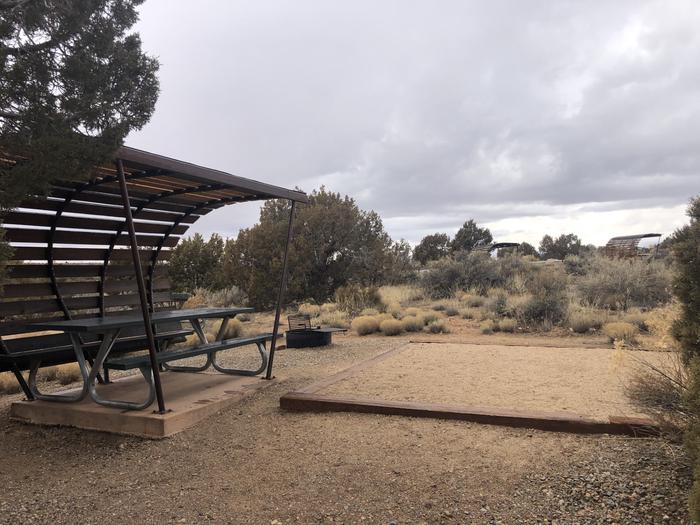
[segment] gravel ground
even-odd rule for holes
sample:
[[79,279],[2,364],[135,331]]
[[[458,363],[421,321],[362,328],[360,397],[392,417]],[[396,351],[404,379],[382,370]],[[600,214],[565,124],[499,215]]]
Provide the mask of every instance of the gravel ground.
[[560,434],[457,422],[357,414],[302,414],[281,412],[278,405],[279,396],[409,340],[405,338],[339,336],[331,348],[311,350],[283,350],[276,358],[276,383],[189,430],[163,441],[150,441],[65,428],[42,428],[8,421],[10,397],[0,400],[0,523],[85,523],[244,523],[279,525],[285,523],[582,523],[690,523],[684,507],[690,476],[680,447],[663,440]]

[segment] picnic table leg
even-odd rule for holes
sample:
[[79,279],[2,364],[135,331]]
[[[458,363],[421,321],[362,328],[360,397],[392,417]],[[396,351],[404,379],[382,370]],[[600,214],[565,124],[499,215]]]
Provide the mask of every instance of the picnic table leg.
[[153,376],[150,367],[142,367],[140,370],[146,381],[149,390],[146,400],[140,403],[136,402],[106,399],[100,396],[97,391],[95,382],[100,368],[104,366],[104,363],[113,347],[121,330],[116,329],[105,334],[97,355],[95,359],[95,365],[91,371],[88,381],[88,385],[90,396],[95,403],[105,406],[133,410],[141,410],[151,405],[154,401],[156,396]]
[[213,368],[219,372],[232,375],[254,376],[260,374],[267,368],[269,356],[265,346],[264,342],[257,342],[256,345],[261,358],[261,365],[257,370],[237,369],[224,367],[218,364],[216,360],[216,351],[211,354]]
[[37,359],[31,362],[28,386],[32,394],[36,399],[59,402],[77,402],[83,400],[88,393],[89,376],[83,350],[80,339],[77,335],[71,333],[70,336],[73,348],[83,381],[83,385],[81,390],[75,394],[44,394],[39,391],[36,384],[38,371],[40,367],[41,361]]
[[[181,372],[201,372],[207,370],[212,364],[212,355],[208,353],[205,364],[200,366],[187,366],[171,365],[167,363],[163,363],[163,367],[168,371]],[[191,319],[190,322],[201,344],[208,344],[207,338],[201,323],[199,319]]]

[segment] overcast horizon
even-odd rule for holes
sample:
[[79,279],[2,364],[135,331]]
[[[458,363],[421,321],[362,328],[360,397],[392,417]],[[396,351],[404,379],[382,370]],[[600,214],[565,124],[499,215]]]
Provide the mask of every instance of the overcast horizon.
[[[161,93],[151,123],[128,137],[127,145],[282,186],[310,191],[321,186],[354,197],[361,209],[378,211],[390,236],[416,244],[425,235],[442,231],[451,235],[470,217],[490,228],[496,240],[538,243],[544,234],[577,233],[584,243],[603,244],[614,235],[655,232],[667,235],[686,222],[685,207],[700,188],[700,3],[624,1],[609,3],[356,1],[352,2],[198,2],[195,10],[190,2],[149,0],[141,7],[138,27],[146,53],[159,58]],[[201,219],[190,231],[231,236],[257,222],[259,204],[229,206]]]

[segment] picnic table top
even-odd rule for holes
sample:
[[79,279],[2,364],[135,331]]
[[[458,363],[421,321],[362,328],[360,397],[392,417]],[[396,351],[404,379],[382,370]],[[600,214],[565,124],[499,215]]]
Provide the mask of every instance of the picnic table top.
[[[68,332],[103,333],[120,328],[124,328],[142,325],[144,321],[141,314],[133,314],[131,315],[118,315],[71,320],[45,321],[28,325],[31,329],[42,330],[54,330]],[[196,319],[231,317],[241,313],[252,313],[255,309],[248,307],[230,307],[228,308],[203,308],[165,311],[161,311],[151,314],[151,320],[153,324],[169,322],[184,321]]]

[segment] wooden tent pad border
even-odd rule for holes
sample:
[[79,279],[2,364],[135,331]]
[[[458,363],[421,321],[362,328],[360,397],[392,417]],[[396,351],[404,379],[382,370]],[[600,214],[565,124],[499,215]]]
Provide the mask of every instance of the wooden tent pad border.
[[596,419],[581,415],[559,412],[503,409],[494,407],[482,407],[415,402],[393,401],[384,399],[325,395],[320,392],[326,388],[339,382],[358,375],[363,371],[407,350],[411,342],[401,347],[382,353],[296,391],[289,392],[280,398],[280,407],[285,410],[303,412],[340,412],[363,413],[455,420],[484,424],[580,434],[609,434],[642,437],[659,434],[661,430],[651,419],[610,416],[605,419]]

